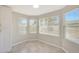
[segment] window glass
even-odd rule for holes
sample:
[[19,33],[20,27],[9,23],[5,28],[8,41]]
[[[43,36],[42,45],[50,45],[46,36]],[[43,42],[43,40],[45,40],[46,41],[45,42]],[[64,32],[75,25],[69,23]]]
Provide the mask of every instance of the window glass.
[[32,33],[36,33],[37,31],[37,20],[33,19],[29,21],[29,32]]
[[39,32],[43,34],[55,35],[59,35],[59,18],[56,16],[51,17],[41,18],[39,21]]
[[73,40],[79,43],[78,39],[79,41],[79,8],[75,8],[77,9],[72,10],[65,14],[65,38],[68,39]]
[[22,34],[26,34],[27,32],[27,20],[25,19],[20,19],[22,20],[18,20],[18,22],[19,32]]

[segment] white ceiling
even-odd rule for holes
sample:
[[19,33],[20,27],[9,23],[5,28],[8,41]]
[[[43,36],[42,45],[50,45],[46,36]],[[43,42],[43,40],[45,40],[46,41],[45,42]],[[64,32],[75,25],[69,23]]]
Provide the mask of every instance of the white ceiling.
[[10,6],[13,10],[13,11],[17,12],[28,15],[38,15],[45,14],[46,13],[55,11],[61,9],[65,7],[65,5],[40,5],[39,8],[33,8],[33,6],[31,5],[9,5],[9,8]]

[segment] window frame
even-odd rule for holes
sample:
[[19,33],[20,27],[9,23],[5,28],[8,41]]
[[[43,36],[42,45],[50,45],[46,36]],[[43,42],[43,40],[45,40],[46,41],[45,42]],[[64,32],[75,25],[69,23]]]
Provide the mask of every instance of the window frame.
[[[64,28],[63,32],[64,30],[63,34],[64,32],[64,36],[63,36],[65,40],[69,40],[75,43],[78,43],[79,45],[79,42],[74,39],[72,39],[66,38],[66,30],[65,19],[65,14],[73,11],[79,7],[75,7],[77,8],[74,8],[68,11],[63,13],[63,15],[64,19],[63,17],[64,23],[63,21],[64,25],[63,28]],[[75,23],[75,22],[74,21],[74,23]]]

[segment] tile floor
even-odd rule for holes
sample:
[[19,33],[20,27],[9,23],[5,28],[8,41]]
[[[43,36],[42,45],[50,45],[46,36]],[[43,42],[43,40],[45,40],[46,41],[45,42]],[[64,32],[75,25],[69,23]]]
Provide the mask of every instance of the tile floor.
[[49,45],[40,41],[27,41],[29,42],[25,42],[18,45],[14,46],[10,52],[11,53],[63,53],[65,52],[61,49],[54,46]]

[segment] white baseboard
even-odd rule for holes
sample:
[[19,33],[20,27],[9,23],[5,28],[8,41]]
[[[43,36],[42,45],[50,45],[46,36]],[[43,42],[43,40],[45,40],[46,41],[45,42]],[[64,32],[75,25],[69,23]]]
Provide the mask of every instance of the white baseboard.
[[38,40],[45,43],[56,47],[60,48],[62,47],[57,46],[59,45],[49,43],[49,42],[42,40]]
[[39,41],[43,42],[50,45],[54,46],[61,49],[65,51],[65,53],[68,53],[68,51],[62,47],[55,44],[52,44],[46,41],[40,39]]
[[11,46],[15,46],[24,42],[29,41],[33,41],[38,39],[27,39],[29,40],[24,40],[14,44]]
[[69,53],[66,49],[62,47],[63,50],[67,53]]

